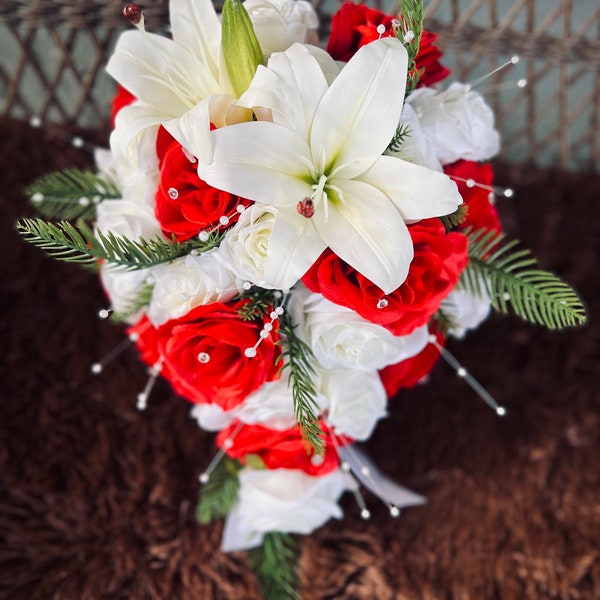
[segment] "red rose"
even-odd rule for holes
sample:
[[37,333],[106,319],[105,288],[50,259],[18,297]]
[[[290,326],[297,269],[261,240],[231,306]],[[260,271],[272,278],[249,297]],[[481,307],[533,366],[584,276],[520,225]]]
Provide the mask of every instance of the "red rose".
[[488,163],[479,164],[473,161],[461,160],[444,167],[444,172],[456,182],[460,193],[468,209],[465,219],[460,228],[470,227],[474,230],[485,228],[500,233],[501,227],[497,211],[490,201],[491,195],[490,190],[475,186],[469,187],[465,182],[470,179],[487,186],[493,186],[493,167]]
[[406,281],[395,291],[387,295],[377,286],[343,261],[330,250],[325,251],[301,280],[311,291],[320,293],[330,301],[350,308],[369,321],[382,325],[396,335],[408,335],[416,328],[426,324],[439,307],[442,301],[456,285],[460,274],[467,264],[467,237],[460,233],[446,233],[443,225],[439,219],[427,219],[408,227],[414,246],[414,255]]
[[118,113],[121,109],[129,105],[135,101],[137,98],[123,87],[117,84],[117,89],[113,98],[111,106],[111,126],[114,127],[115,125],[115,120]]
[[[339,459],[332,444],[325,440],[325,453],[323,462],[318,462],[307,451],[307,446],[298,426],[282,431],[274,430],[258,425],[245,425],[232,439],[232,435],[239,426],[239,422],[235,422],[219,433],[216,442],[219,447],[223,448],[230,457],[245,462],[245,455],[258,455],[269,469],[283,468],[292,469],[300,469],[310,475],[326,475],[338,467]],[[231,439],[231,445],[225,444],[226,439]],[[327,431],[326,425],[321,424],[321,429]],[[343,443],[347,443],[346,437]]]
[[[172,142],[162,157],[159,186],[155,198],[155,214],[166,236],[174,235],[181,242],[196,235],[202,230],[209,230],[216,227],[222,229],[236,222],[240,216],[235,207],[241,204],[247,206],[250,202],[239,197],[214,188],[199,178],[195,165],[184,154],[182,146],[177,142]],[[224,216],[228,219],[224,225],[220,221]]]
[[[333,15],[331,32],[326,50],[334,59],[347,62],[356,52],[359,48],[377,39],[394,35],[392,25],[394,18],[363,4],[355,4],[347,2]],[[377,27],[380,23],[386,27],[386,32],[381,36],[377,31]]]
[[[144,316],[134,325],[128,328],[127,332],[131,340],[135,342],[137,348],[141,358],[148,365],[153,366],[159,362],[160,356],[158,338],[158,331],[152,325],[148,318]],[[162,371],[163,377],[165,374],[165,370],[163,367]]]
[[[382,37],[394,37],[394,33],[392,23],[397,19],[365,5],[347,2],[332,16],[332,28],[327,48],[328,53],[336,60],[348,62],[359,48]],[[443,79],[449,75],[450,71],[438,62],[443,55],[434,43],[437,37],[435,34],[423,31],[419,51],[415,60],[416,68],[424,70],[419,85],[431,85]],[[384,25],[385,31],[381,36],[377,31],[378,25]]]
[[162,374],[179,394],[194,403],[215,403],[225,410],[229,410],[241,403],[247,396],[268,381],[277,379],[279,371],[276,361],[281,352],[276,343],[279,338],[275,327],[256,349],[256,356],[249,358],[243,353],[246,349],[254,346],[259,339],[262,326],[261,321],[242,321],[236,312],[242,303],[231,304],[213,303],[195,308],[182,318],[169,321],[157,329],[139,324],[130,330],[139,333],[138,347],[143,360],[152,366],[160,360],[162,364]]
[[[402,361],[393,365],[389,365],[379,372],[380,377],[389,398],[394,397],[401,388],[411,388],[418,384],[424,377],[430,373],[440,356],[439,350],[433,344],[428,343],[420,353],[408,359]],[[445,339],[439,332],[436,336],[439,344],[444,345]]]
[[415,60],[417,70],[423,70],[420,78],[417,87],[430,86],[444,79],[450,74],[450,70],[438,62],[444,55],[434,43],[437,38],[436,34],[423,30],[419,50]]
[[159,168],[162,164],[166,153],[173,143],[177,143],[168,131],[161,125],[158,129],[156,143],[156,151],[159,162]]

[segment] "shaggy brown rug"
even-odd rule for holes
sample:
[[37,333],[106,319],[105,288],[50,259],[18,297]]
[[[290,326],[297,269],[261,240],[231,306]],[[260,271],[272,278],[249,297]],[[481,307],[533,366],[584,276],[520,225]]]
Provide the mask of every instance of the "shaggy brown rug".
[[[600,291],[597,266],[600,225],[597,215],[599,179],[523,168],[499,168],[499,182],[516,186],[516,198],[499,203],[507,231],[533,249],[545,267],[558,272],[580,290],[590,309],[590,323],[583,329],[554,334],[510,318],[493,318],[463,343],[450,343],[450,348],[508,410],[506,418],[498,418],[443,364],[438,365],[429,384],[402,395],[391,404],[391,414],[367,445],[367,451],[389,476],[429,498],[427,506],[405,510],[399,519],[390,519],[385,507],[368,497],[374,518],[363,522],[351,497],[344,498],[345,520],[332,522],[300,542],[303,599],[451,600],[566,599],[600,599],[600,396],[596,379],[600,357],[595,327]],[[41,173],[90,160],[65,144],[16,122],[0,122],[1,271],[2,277],[0,448],[0,595],[12,599],[258,599],[257,587],[242,554],[224,555],[218,551],[222,523],[200,527],[193,518],[198,496],[197,478],[214,452],[211,439],[188,418],[189,405],[159,382],[144,414],[135,410],[135,398],[147,378],[133,351],[126,352],[99,377],[90,375],[90,365],[120,341],[121,330],[95,317],[105,302],[97,280],[74,266],[57,263],[18,239],[13,224],[18,215],[32,214],[21,194],[23,184]]]

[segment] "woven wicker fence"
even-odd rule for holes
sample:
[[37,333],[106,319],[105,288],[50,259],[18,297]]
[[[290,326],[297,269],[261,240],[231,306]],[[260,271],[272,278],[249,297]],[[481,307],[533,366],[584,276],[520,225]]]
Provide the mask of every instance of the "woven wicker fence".
[[[516,53],[521,57],[520,63],[489,78],[477,88],[493,106],[504,141],[503,158],[512,161],[600,172],[600,8],[597,0],[430,0],[426,5],[426,27],[439,33],[439,46],[446,51],[445,64],[453,69],[453,78],[467,82],[477,80]],[[119,0],[1,0],[0,10],[0,115],[26,119],[36,114],[44,120],[78,127],[106,130],[109,102],[115,86],[102,69],[118,36],[128,25],[120,15],[123,3]],[[149,0],[143,4],[148,28],[164,31],[168,20],[168,0]],[[329,17],[339,4],[334,0],[313,0],[322,20],[322,35],[328,34]],[[372,4],[392,14],[397,7],[397,2],[383,0]],[[529,85],[520,89],[515,83],[520,79],[527,79]]]

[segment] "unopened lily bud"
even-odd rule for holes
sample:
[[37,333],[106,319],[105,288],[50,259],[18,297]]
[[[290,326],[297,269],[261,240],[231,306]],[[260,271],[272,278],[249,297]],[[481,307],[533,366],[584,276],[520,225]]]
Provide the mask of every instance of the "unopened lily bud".
[[222,15],[222,44],[225,61],[232,85],[237,95],[241,96],[247,89],[254,75],[259,64],[263,63],[263,54],[254,31],[252,23],[246,10],[240,0],[225,0]]

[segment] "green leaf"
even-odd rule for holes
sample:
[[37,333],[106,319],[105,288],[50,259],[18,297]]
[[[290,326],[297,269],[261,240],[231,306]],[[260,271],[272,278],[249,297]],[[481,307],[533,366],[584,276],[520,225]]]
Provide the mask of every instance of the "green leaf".
[[210,475],[209,481],[203,485],[199,501],[196,512],[196,516],[199,522],[204,524],[209,523],[218,518],[225,517],[232,509],[237,499],[239,488],[239,482],[238,473],[242,467],[241,463],[225,456],[218,464]]
[[62,261],[76,263],[88,267],[95,268],[99,259],[128,270],[145,269],[162,263],[169,262],[192,251],[204,252],[218,245],[222,236],[218,234],[211,236],[207,242],[191,241],[180,243],[174,239],[170,242],[157,238],[146,240],[142,238],[136,241],[111,233],[94,233],[84,221],[78,221],[78,229],[65,220],[55,224],[39,219],[24,218],[17,222],[17,230],[27,241],[44,250],[52,257]]
[[280,326],[279,332],[286,337],[281,343],[284,349],[280,358],[283,363],[282,369],[289,368],[289,380],[291,388],[296,419],[305,440],[316,454],[324,454],[324,443],[320,426],[316,413],[318,409],[316,400],[317,394],[313,379],[315,372],[314,364],[315,360],[312,349],[297,336],[288,314],[284,312],[279,318]]
[[299,585],[297,571],[298,557],[297,541],[287,533],[271,532],[265,535],[262,546],[247,551],[249,565],[254,572],[260,586],[264,600],[300,600]]
[[479,297],[485,292],[489,295],[494,309],[505,314],[512,312],[528,322],[543,325],[550,329],[557,329],[585,324],[586,320],[585,309],[581,300],[573,289],[551,272],[539,269],[537,262],[528,249],[515,249],[519,242],[515,240],[505,243],[504,235],[499,235],[494,231],[483,229],[475,231],[465,230],[469,240],[469,263],[458,284]]
[[36,210],[44,216],[51,219],[63,219],[72,220],[81,218],[91,219],[95,216],[97,204],[106,199],[120,199],[120,192],[115,184],[90,171],[85,171],[77,169],[69,169],[42,176],[29,185],[25,191]]

